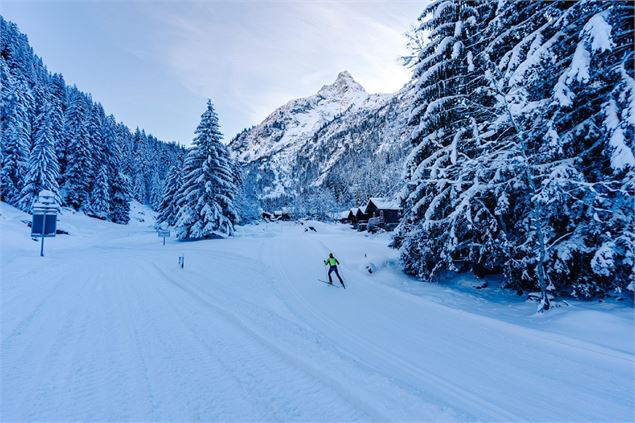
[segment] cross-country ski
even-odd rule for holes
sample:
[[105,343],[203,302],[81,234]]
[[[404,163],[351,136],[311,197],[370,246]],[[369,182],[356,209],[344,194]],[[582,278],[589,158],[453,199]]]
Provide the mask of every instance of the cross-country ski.
[[331,282],[326,281],[321,279],[318,279],[318,281],[330,286],[337,288],[341,287],[339,286],[341,285],[334,284]]

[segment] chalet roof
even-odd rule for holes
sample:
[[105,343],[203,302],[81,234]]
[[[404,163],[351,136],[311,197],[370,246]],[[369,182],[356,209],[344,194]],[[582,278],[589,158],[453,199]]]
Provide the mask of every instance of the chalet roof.
[[355,215],[359,213],[360,213],[364,214],[365,208],[366,207],[356,207],[351,209],[351,212]]
[[371,201],[379,210],[400,210],[401,208],[398,201],[385,198],[374,197],[370,198],[368,203],[366,206],[366,211]]
[[283,206],[281,210],[276,210],[272,213],[276,216],[280,216],[284,214],[288,214],[288,208]]
[[350,208],[349,210],[343,211],[339,214],[339,216],[342,220],[343,219],[349,218],[348,217],[351,212]]

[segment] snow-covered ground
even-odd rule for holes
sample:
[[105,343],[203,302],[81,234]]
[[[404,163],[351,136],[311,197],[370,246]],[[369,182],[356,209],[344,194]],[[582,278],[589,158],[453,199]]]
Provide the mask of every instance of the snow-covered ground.
[[[365,236],[340,225],[315,224],[317,234],[296,223],[266,224],[242,228],[235,239],[182,243],[170,239],[164,247],[152,228],[151,214],[137,206],[130,226],[120,226],[65,212],[60,226],[71,233],[46,240],[46,257],[39,257],[39,244],[29,239],[26,215],[0,203],[1,262],[1,421],[54,420],[147,421],[151,420],[298,421],[586,421],[625,422],[634,420],[634,362],[632,302],[577,303],[536,316],[535,305],[495,288],[477,291],[471,278],[455,279],[453,287],[417,283],[401,274],[386,236]],[[339,258],[348,290],[330,287],[317,281],[326,277],[322,260],[330,250]],[[185,269],[177,267],[178,256],[185,255]],[[371,275],[365,270],[369,264],[376,269]]]

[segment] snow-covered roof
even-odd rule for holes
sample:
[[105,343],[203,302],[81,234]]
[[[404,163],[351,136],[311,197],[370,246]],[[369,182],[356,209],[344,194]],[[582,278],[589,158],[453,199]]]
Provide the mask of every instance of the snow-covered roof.
[[344,219],[348,217],[351,212],[351,210],[348,210],[340,212],[339,217],[342,219]]
[[367,209],[371,201],[378,209],[387,210],[400,210],[401,208],[398,201],[384,198],[374,197],[370,198],[366,208]]

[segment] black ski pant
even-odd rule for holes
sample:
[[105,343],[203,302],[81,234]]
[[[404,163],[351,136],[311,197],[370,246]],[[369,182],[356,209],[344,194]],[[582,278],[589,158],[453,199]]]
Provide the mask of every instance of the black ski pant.
[[341,283],[343,284],[342,278],[340,276],[338,272],[337,266],[330,266],[328,273],[329,283],[333,284],[332,283],[332,279],[331,274],[334,271],[337,276],[340,282]]

